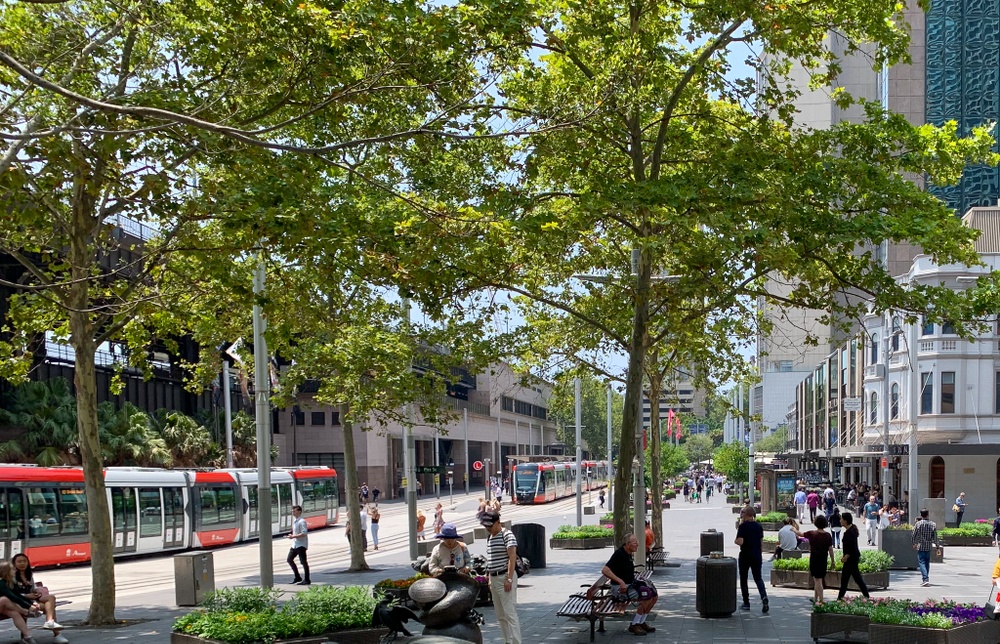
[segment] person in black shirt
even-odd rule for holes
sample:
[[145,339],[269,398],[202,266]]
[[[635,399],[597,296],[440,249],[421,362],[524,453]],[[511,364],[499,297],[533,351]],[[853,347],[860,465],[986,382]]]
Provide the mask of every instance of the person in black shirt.
[[850,579],[853,578],[864,597],[870,597],[868,589],[859,570],[860,552],[858,543],[859,539],[859,530],[853,523],[853,518],[850,512],[845,512],[840,515],[845,529],[842,536],[842,565],[841,584],[838,596],[838,600],[844,599]]
[[633,534],[627,534],[623,545],[615,551],[602,569],[602,573],[614,585],[612,593],[637,602],[636,613],[631,624],[627,630],[634,635],[644,636],[648,633],[654,632],[656,629],[646,623],[647,617],[655,605],[658,598],[654,587],[646,582],[636,582],[633,555],[638,549],[638,538]]
[[741,521],[736,533],[735,544],[740,547],[738,563],[743,602],[741,606],[741,610],[749,610],[748,571],[752,575],[761,597],[763,614],[769,612],[769,603],[761,573],[762,561],[762,543],[764,535],[763,528],[755,519],[756,515],[754,508],[748,505],[741,510]]

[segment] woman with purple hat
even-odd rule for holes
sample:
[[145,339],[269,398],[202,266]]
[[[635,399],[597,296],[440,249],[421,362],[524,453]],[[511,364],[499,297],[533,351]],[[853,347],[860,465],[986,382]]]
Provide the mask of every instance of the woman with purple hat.
[[471,557],[466,545],[462,541],[463,537],[458,533],[454,523],[445,523],[436,537],[442,541],[432,550],[428,565],[428,569],[431,575],[436,577],[443,573],[447,567],[451,567],[464,574],[471,574]]

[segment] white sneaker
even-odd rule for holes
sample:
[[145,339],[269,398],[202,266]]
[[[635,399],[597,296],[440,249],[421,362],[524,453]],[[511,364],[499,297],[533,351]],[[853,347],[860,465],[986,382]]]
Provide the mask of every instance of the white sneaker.
[[43,629],[52,630],[58,630],[63,628],[62,626],[53,620],[50,620],[45,622],[45,623],[42,627]]
[[53,643],[56,644],[69,644],[69,640],[65,637],[60,635],[53,637]]

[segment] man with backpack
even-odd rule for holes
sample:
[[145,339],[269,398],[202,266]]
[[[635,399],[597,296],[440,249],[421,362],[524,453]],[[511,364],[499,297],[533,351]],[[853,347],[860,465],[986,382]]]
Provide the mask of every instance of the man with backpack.
[[500,521],[500,513],[489,507],[480,514],[480,524],[488,530],[487,547],[487,572],[495,608],[505,644],[521,644],[521,634],[516,605],[516,595],[517,585],[516,580],[517,540],[511,531],[503,528]]

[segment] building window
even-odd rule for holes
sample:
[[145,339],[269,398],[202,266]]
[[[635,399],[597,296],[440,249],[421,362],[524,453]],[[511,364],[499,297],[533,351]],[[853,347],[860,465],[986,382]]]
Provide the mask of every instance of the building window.
[[316,426],[325,426],[326,422],[326,416],[325,412],[321,411],[312,411],[311,414],[311,425]]
[[340,425],[339,411],[331,412],[331,425],[336,426]]
[[870,396],[870,405],[869,414],[870,420],[869,425],[876,425],[878,421],[878,416],[877,412],[878,406],[878,396],[876,392],[872,392]]
[[870,363],[874,365],[878,363],[878,353],[879,355],[878,346],[878,341],[879,339],[878,334],[872,334],[871,340]]
[[926,314],[923,318],[922,329],[921,333],[925,336],[928,335],[933,335],[934,331],[934,325],[932,322],[928,322]]
[[793,367],[794,365],[792,360],[780,360],[778,369],[780,373],[788,373],[793,371]]
[[929,372],[921,372],[921,393],[920,414],[933,414],[933,374]]
[[515,399],[514,404],[514,412],[521,415],[530,416],[532,415],[532,404],[519,400]]
[[901,333],[901,329],[899,317],[892,317],[892,329],[891,346],[893,352],[898,352],[900,343],[899,338]]
[[503,411],[512,412],[514,411],[514,401],[511,397],[503,396],[501,400],[501,407]]
[[955,413],[955,372],[941,372],[941,405],[939,413],[943,414],[950,413]]
[[293,406],[292,423],[293,426],[305,426],[305,413],[297,406]]
[[954,335],[954,328],[951,322],[945,321],[942,325],[942,335]]
[[891,397],[890,401],[891,407],[891,419],[897,419],[899,414],[899,387],[898,383],[893,383],[891,389]]

